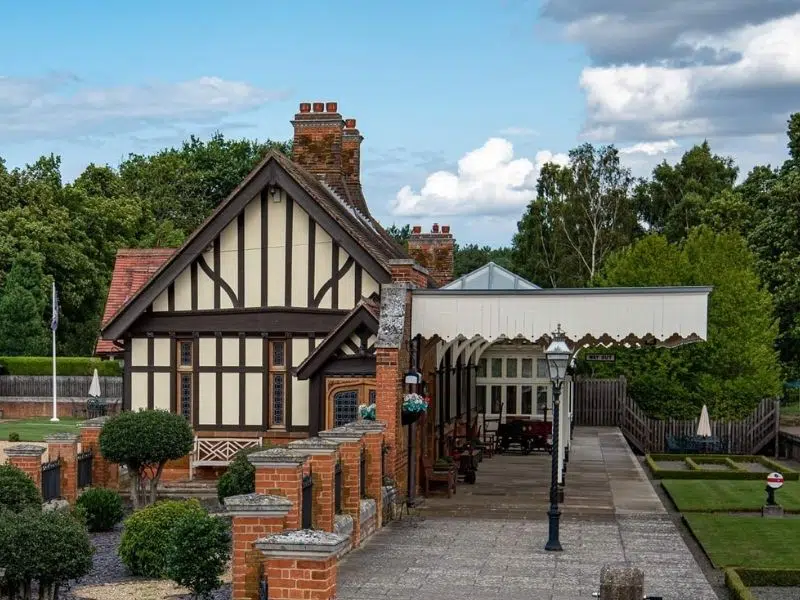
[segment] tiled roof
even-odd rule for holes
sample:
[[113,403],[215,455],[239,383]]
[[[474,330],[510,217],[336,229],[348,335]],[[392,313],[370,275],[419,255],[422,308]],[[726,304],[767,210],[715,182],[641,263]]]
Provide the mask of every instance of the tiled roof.
[[[153,249],[120,249],[117,253],[111,282],[109,288],[102,322],[103,326],[108,322],[124,303],[137,292],[176,250],[172,248],[157,248]],[[95,352],[97,354],[120,352],[121,350],[113,340],[98,339]]]

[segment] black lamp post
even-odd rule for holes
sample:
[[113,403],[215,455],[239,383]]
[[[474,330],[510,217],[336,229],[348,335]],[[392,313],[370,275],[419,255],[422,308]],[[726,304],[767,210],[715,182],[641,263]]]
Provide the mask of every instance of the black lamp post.
[[549,374],[553,389],[552,447],[551,463],[550,506],[548,513],[549,521],[549,536],[544,550],[551,551],[561,551],[562,547],[559,538],[559,528],[560,512],[558,504],[559,433],[560,417],[559,412],[560,396],[571,356],[571,352],[565,341],[565,337],[559,324],[550,344],[545,352]]

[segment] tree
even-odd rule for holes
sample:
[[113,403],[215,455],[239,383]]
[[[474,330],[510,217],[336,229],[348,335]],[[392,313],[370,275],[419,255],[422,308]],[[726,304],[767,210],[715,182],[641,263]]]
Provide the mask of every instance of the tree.
[[739,172],[732,158],[713,154],[707,140],[695,146],[685,153],[680,162],[673,166],[664,161],[653,170],[652,180],[640,182],[636,189],[635,196],[640,219],[647,224],[651,231],[664,234],[670,242],[684,239],[692,228],[702,223],[702,213],[712,199],[723,192],[732,190]]
[[411,234],[411,227],[409,224],[399,227],[394,223],[386,229],[386,232],[395,239],[395,240],[403,249],[407,250],[408,246],[408,240]]
[[169,545],[166,557],[167,575],[176,583],[189,589],[195,598],[207,599],[212,597],[212,592],[222,585],[220,577],[225,571],[231,552],[231,537],[229,528],[221,518],[204,513],[196,514],[191,513],[183,516],[172,525]]
[[483,266],[489,262],[493,262],[505,268],[511,270],[513,266],[511,257],[512,251],[507,247],[493,248],[486,246],[481,247],[476,244],[468,244],[464,245],[456,244],[454,252],[454,276],[459,277],[469,273]]
[[691,230],[688,240],[680,244],[670,244],[663,236],[651,235],[609,258],[597,283],[602,286],[711,285],[708,319],[708,341],[672,350],[619,350],[617,370],[629,378],[631,394],[652,416],[686,418],[695,417],[704,403],[717,418],[735,419],[744,417],[764,398],[778,393],[780,389],[780,369],[774,347],[777,328],[771,295],[763,288],[755,269],[754,258],[743,238],[735,232],[717,233],[706,227]]
[[595,276],[610,253],[628,244],[640,234],[632,197],[633,179],[629,170],[621,165],[618,151],[612,146],[596,148],[589,143],[571,150],[569,165],[546,164],[542,169],[537,184],[537,198],[532,201],[519,223],[513,242],[513,269],[529,280],[554,287],[582,286]]
[[50,344],[49,320],[46,316],[48,305],[48,286],[43,271],[43,257],[39,254],[26,250],[18,254],[6,279],[0,297],[0,354],[7,356],[16,356],[21,355],[34,356],[46,354]]
[[141,504],[140,491],[145,482],[149,482],[149,503],[156,502],[157,489],[164,466],[168,461],[183,458],[192,450],[194,440],[191,428],[185,418],[180,415],[161,410],[147,410],[136,412],[124,412],[108,421],[102,429],[99,440],[102,455],[109,461],[123,465],[128,468],[131,479],[131,496],[134,507],[138,508]]

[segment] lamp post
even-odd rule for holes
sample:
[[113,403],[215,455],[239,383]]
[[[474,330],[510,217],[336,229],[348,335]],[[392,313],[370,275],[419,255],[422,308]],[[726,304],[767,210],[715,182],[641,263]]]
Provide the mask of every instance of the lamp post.
[[558,485],[560,411],[559,407],[561,390],[566,377],[566,372],[571,356],[571,352],[565,341],[565,337],[559,324],[550,344],[545,352],[549,374],[553,389],[553,401],[551,471],[549,521],[549,536],[544,550],[551,551],[561,551],[562,547],[559,538],[559,529],[560,511],[558,507]]

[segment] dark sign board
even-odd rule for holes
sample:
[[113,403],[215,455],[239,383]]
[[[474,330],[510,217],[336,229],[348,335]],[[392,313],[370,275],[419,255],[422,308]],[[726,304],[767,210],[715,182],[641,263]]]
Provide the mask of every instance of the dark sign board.
[[615,362],[616,356],[613,354],[589,354],[585,357],[587,361],[608,362]]

